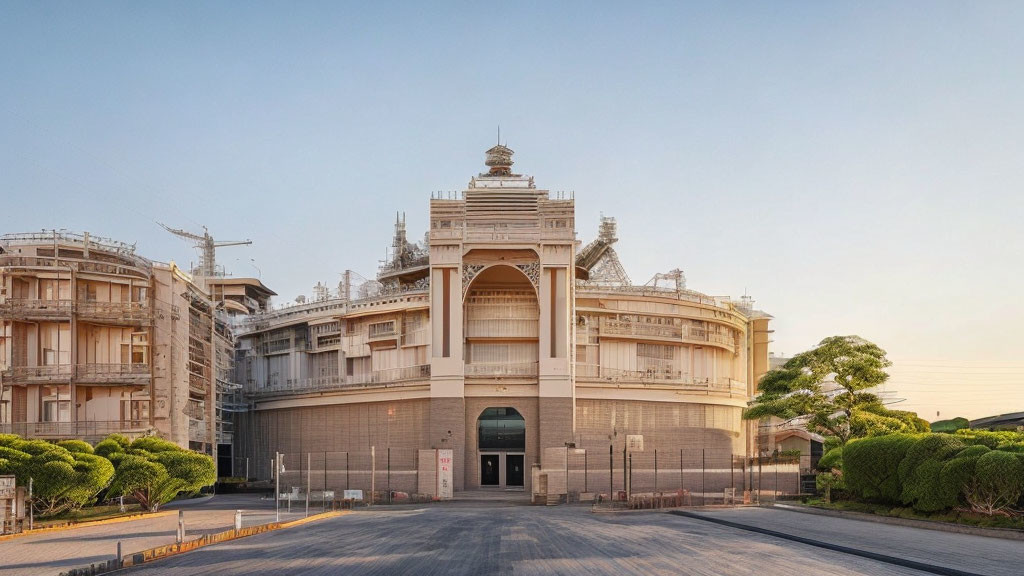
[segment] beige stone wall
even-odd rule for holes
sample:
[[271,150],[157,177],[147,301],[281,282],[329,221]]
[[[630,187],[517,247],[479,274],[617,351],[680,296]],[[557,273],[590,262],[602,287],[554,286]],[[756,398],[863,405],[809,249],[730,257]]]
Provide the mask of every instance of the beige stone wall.
[[447,397],[439,397],[429,400],[429,435],[423,438],[424,448],[437,448],[452,449],[454,462],[453,479],[455,490],[463,490],[465,486],[464,475],[459,473],[466,468],[466,452],[468,444],[466,443],[465,402],[463,398]]
[[577,399],[576,404],[576,443],[578,447],[607,451],[609,444],[621,451],[626,435],[643,434],[645,450],[684,451],[695,454],[704,449],[708,457],[722,458],[745,454],[745,442],[742,434],[741,407],[687,403],[650,402],[619,400],[595,400]]
[[[555,448],[564,448],[566,443],[574,441],[573,426],[573,398],[544,397],[539,399],[539,441],[542,449]],[[544,467],[548,466],[549,462],[541,462]]]
[[387,447],[394,448],[396,460],[409,454],[414,466],[416,449],[430,447],[428,430],[431,412],[430,400],[406,400],[402,401],[290,408],[284,409],[251,411],[239,415],[235,435],[235,446],[238,457],[249,458],[250,475],[262,479],[268,478],[272,469],[270,464],[275,451],[293,455],[312,453],[321,455],[325,452],[358,452],[363,459],[372,446],[377,451],[378,471],[384,468]]

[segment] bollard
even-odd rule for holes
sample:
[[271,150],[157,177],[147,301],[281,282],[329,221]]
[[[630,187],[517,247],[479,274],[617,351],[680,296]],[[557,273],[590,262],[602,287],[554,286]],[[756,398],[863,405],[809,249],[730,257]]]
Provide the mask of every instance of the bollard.
[[118,540],[117,545],[117,554],[115,560],[115,568],[122,568],[122,542]]
[[180,544],[184,542],[185,536],[184,511],[179,509],[178,520],[178,524],[176,540],[177,543]]

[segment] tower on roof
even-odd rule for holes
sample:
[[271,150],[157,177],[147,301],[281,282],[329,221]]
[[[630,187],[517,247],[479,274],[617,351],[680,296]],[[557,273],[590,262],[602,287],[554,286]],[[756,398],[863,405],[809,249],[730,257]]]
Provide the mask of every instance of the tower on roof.
[[514,163],[512,159],[514,151],[499,143],[486,151],[486,159],[485,164],[490,168],[488,176],[512,176],[511,168]]

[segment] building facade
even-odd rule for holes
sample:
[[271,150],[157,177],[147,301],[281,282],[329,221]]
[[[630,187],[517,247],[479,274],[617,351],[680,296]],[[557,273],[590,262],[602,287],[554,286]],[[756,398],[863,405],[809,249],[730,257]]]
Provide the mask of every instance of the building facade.
[[680,270],[658,275],[642,287],[631,283],[614,250],[616,223],[603,218],[599,237],[581,248],[576,239],[574,198],[537,188],[532,177],[512,173],[512,150],[498,144],[486,152],[488,171],[473,177],[458,197],[440,195],[430,200],[430,229],[421,244],[408,241],[403,220],[398,220],[389,258],[376,278],[355,290],[347,278],[334,298],[322,291],[313,301],[250,316],[236,326],[235,381],[242,384],[249,410],[236,414],[235,454],[251,460],[250,476],[269,477],[274,452],[453,449],[455,490],[493,486],[530,488],[532,467],[555,468],[570,448],[620,453],[629,438],[642,437],[647,450],[692,451],[724,457],[755,454],[756,430],[740,418],[759,378],[768,370],[769,315],[753,310],[749,300],[714,297],[688,290]]
[[94,442],[114,432],[133,437],[155,433],[182,446],[216,455],[218,444],[230,446],[230,420],[224,409],[224,397],[231,392],[230,376],[235,344],[224,308],[210,298],[209,292],[174,264],[155,263],[136,254],[134,246],[85,234],[54,231],[34,234],[11,234],[0,237],[0,433],[13,433],[32,438],[55,439],[77,438]]

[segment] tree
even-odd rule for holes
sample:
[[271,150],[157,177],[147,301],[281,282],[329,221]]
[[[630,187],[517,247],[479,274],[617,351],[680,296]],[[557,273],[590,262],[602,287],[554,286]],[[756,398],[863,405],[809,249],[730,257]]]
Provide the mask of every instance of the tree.
[[155,437],[143,437],[128,444],[126,439],[111,437],[97,444],[96,451],[103,454],[116,464],[116,471],[108,494],[129,496],[135,499],[143,508],[155,511],[163,504],[172,500],[180,493],[192,494],[216,481],[216,473],[212,459],[207,455],[183,449],[172,443]]
[[758,385],[759,394],[744,412],[744,419],[758,419],[773,417],[789,420],[805,418],[807,430],[835,437],[841,446],[853,438],[901,432],[911,433],[928,431],[927,423],[912,413],[886,409],[878,396],[870,392],[889,378],[884,369],[892,365],[883,349],[859,336],[834,336],[825,339],[814,349],[794,356],[780,368],[767,372]]
[[98,493],[108,485],[115,470],[109,461],[91,453],[92,447],[83,442],[72,441],[55,444],[41,440],[24,440],[16,436],[6,435],[0,439],[0,473],[15,474],[20,485],[26,485],[30,477],[33,482],[33,506],[41,516],[49,516],[80,508],[94,501]]

